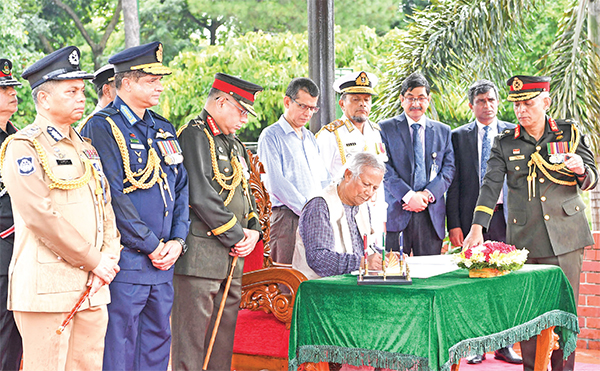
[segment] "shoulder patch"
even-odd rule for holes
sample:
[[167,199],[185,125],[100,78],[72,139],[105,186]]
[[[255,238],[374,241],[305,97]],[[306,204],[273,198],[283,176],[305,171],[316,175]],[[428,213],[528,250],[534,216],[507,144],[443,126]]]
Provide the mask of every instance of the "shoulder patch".
[[19,158],[16,160],[18,169],[19,169],[19,174],[23,176],[27,176],[30,175],[35,172],[35,167],[32,156],[26,156]]

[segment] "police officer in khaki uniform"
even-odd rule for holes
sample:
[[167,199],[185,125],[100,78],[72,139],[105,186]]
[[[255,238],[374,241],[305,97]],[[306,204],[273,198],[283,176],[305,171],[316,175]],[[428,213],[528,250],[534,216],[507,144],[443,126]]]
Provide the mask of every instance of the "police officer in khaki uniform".
[[[13,253],[14,235],[14,225],[13,214],[9,195],[0,178],[0,370],[6,371],[11,370],[19,370],[22,353],[22,341],[14,320],[13,313],[7,310],[8,278],[8,268]],[[10,117],[17,111],[18,100],[15,88],[23,85],[12,76],[12,62],[7,59],[0,59],[0,144],[9,136],[18,131],[10,121]]]
[[[251,253],[260,237],[261,230],[254,198],[249,187],[249,160],[245,147],[234,134],[248,119],[248,114],[256,115],[253,106],[255,93],[264,89],[260,86],[226,74],[217,73],[203,111],[180,131],[179,140],[183,149],[184,163],[189,175],[190,203],[190,233],[187,238],[188,252],[176,262],[174,281],[175,298],[172,315],[173,337],[173,370],[199,370],[203,364],[234,255],[242,258]],[[243,258],[237,264],[208,366],[208,370],[230,370],[234,335],[241,294],[241,278],[243,270]]]
[[[337,79],[333,85],[334,90],[341,95],[338,102],[343,112],[342,117],[326,125],[316,134],[316,138],[322,159],[333,178],[341,178],[346,162],[357,153],[366,152],[374,154],[380,161],[384,162],[388,160],[386,150],[381,138],[379,126],[369,120],[373,95],[377,95],[374,89],[378,82],[376,75],[364,71],[347,73]],[[383,184],[368,205],[372,208],[372,224],[375,231],[376,239],[384,232],[383,224],[386,220],[387,206]]]
[[[584,247],[594,243],[585,214],[585,204],[579,192],[593,189],[597,185],[598,174],[590,146],[589,138],[581,133],[576,123],[570,120],[555,120],[545,114],[551,103],[549,92],[550,77],[514,76],[506,83],[511,87],[507,100],[514,102],[514,110],[520,125],[515,128],[504,131],[495,140],[475,210],[472,227],[463,244],[465,249],[483,242],[482,233],[488,226],[505,177],[509,190],[508,201],[507,243],[530,250],[527,263],[559,265],[563,270],[572,287],[577,302]],[[533,370],[536,336],[522,343],[524,370]],[[573,370],[574,351],[564,363],[561,349],[552,353],[551,363],[553,370]]]
[[[85,103],[84,80],[93,77],[79,69],[80,50],[73,46],[68,46],[45,57],[25,70],[22,75],[31,84],[37,115],[34,122],[5,141],[0,154],[4,183],[12,197],[15,225],[14,253],[9,268],[9,284],[8,307],[12,311],[23,340],[24,370],[100,370],[108,317],[106,305],[110,302],[108,286],[119,270],[119,237],[110,200],[110,191],[96,150],[70,126],[83,115]],[[91,286],[91,293],[62,335],[57,335],[56,330],[85,291]]]

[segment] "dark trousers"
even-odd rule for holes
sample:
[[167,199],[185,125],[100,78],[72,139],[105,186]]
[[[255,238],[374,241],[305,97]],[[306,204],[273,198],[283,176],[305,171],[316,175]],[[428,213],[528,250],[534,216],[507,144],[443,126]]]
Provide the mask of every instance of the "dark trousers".
[[298,229],[299,216],[295,214],[292,210],[285,206],[273,207],[271,219],[271,239],[270,244],[271,252],[271,256],[274,262],[287,264],[291,264],[295,247],[297,227]]
[[504,210],[502,204],[498,204],[495,209],[491,220],[487,230],[483,235],[485,241],[489,240],[493,241],[506,242],[506,222],[504,216]]
[[[176,371],[189,370],[198,370],[202,368],[224,291],[227,279],[216,279],[204,278],[181,275],[174,275],[174,281],[175,297],[172,316],[173,340],[172,369]],[[230,370],[233,351],[233,345],[238,312],[241,298],[241,276],[232,280],[207,369],[211,371],[217,371]]]
[[[441,253],[442,241],[438,236],[431,221],[428,208],[423,211],[418,213],[413,213],[409,222],[403,233],[403,250],[408,256],[412,252],[413,256],[438,255]],[[393,251],[399,251],[399,232],[390,231],[386,233],[386,246]]]
[[111,302],[108,306],[109,319],[105,343],[103,370],[108,371],[153,370],[162,371],[167,370],[169,360],[171,341],[170,317],[173,300],[173,282],[151,285],[133,284],[113,281],[109,286],[111,294]]
[[[547,264],[560,266],[572,286],[576,305],[578,301],[580,276],[582,267],[584,249],[578,249],[578,250],[557,256],[541,258],[528,258],[526,264]],[[551,360],[551,366],[553,371],[570,371],[574,369],[575,355],[575,351],[565,360],[563,360],[563,352],[561,348],[552,353]],[[521,342],[521,346],[524,364],[524,371],[532,371],[535,358],[537,335],[527,340]]]
[[0,275],[0,370],[6,371],[19,370],[22,356],[22,340],[14,319],[12,311],[7,310],[8,276],[6,275]]

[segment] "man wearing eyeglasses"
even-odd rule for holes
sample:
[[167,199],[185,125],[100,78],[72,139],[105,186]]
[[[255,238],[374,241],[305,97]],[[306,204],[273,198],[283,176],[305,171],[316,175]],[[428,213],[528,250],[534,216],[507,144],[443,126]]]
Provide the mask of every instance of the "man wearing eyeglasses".
[[[234,133],[244,124],[248,122],[248,114],[256,115],[253,106],[256,93],[264,89],[260,86],[233,76],[217,73],[203,110],[198,117],[189,122],[179,133],[179,140],[183,149],[184,163],[189,175],[190,203],[190,233],[187,239],[189,250],[175,265],[174,287],[175,295],[172,318],[173,332],[173,370],[199,370],[204,360],[222,298],[226,294],[225,305],[207,370],[230,370],[234,336],[241,295],[241,286],[244,258],[251,253],[260,237],[261,228],[254,198],[249,186],[249,160],[246,149]],[[225,293],[225,287],[234,256],[241,258],[235,268],[229,291]]]
[[271,256],[275,262],[291,264],[295,245],[299,216],[305,203],[323,189],[330,181],[329,173],[322,161],[315,137],[305,126],[318,109],[319,88],[310,78],[299,77],[292,80],[288,85],[284,99],[284,113],[278,121],[262,131],[258,141],[258,155],[265,168],[265,181],[273,207],[271,223]]
[[[451,183],[455,172],[454,157],[450,126],[430,119],[425,116],[430,100],[430,86],[424,76],[417,72],[406,77],[401,86],[401,102],[404,112],[398,116],[379,123],[383,142],[388,150],[387,171],[384,180],[386,200],[388,204],[387,221],[387,245],[396,251],[403,242],[404,252],[415,256],[440,254],[443,239],[445,235],[445,204],[444,195]],[[401,232],[404,241],[399,241]]]
[[[373,88],[377,85],[378,80],[375,75],[364,71],[347,73],[337,79],[333,85],[334,90],[341,95],[339,102],[340,107],[343,112],[342,117],[324,126],[316,135],[322,158],[332,176],[336,178],[341,176],[346,164],[351,158],[359,153],[366,152],[374,154],[382,162],[387,161],[386,149],[382,142],[379,126],[369,120],[373,95],[377,95]],[[385,221],[387,206],[383,187],[379,187],[378,191],[369,202],[371,209],[372,224],[375,231],[376,240],[380,243]]]

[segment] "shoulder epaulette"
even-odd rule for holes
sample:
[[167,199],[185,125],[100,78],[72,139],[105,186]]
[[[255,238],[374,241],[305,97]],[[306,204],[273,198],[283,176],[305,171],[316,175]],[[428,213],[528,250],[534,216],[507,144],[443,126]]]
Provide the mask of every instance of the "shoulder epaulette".
[[381,128],[377,123],[371,122],[371,124],[373,128],[374,129],[376,130],[381,131]]
[[118,113],[119,112],[116,108],[109,106],[108,106],[95,113],[94,116],[97,115],[104,117],[109,117]]
[[502,132],[498,134],[499,139],[501,139],[505,137],[510,136],[514,134],[515,128],[510,128],[512,129],[506,129],[502,131]]
[[83,128],[84,128],[87,123],[93,116],[93,114],[90,114],[84,119],[75,127],[75,131],[79,134]]
[[184,130],[188,127],[189,123],[187,123],[183,125],[176,131],[176,136],[179,137],[183,130]]
[[338,119],[324,126],[322,126],[324,127],[320,130],[325,129],[331,132],[335,131],[337,129],[345,124],[343,120]]
[[571,119],[557,119],[555,120],[557,124],[566,125],[574,125],[579,126],[579,124],[577,120]]
[[19,138],[24,139],[33,139],[39,136],[42,132],[40,127],[35,124],[32,124],[17,132],[18,133],[13,134],[15,137],[15,139]]
[[330,132],[334,132],[335,131],[340,127],[344,125],[344,123],[342,120],[338,119],[328,124],[323,126],[315,135],[315,137],[319,137],[317,136],[324,130],[326,130]]
[[169,122],[169,120],[168,120],[162,116],[155,112],[151,110],[148,110],[154,117],[164,121]]

